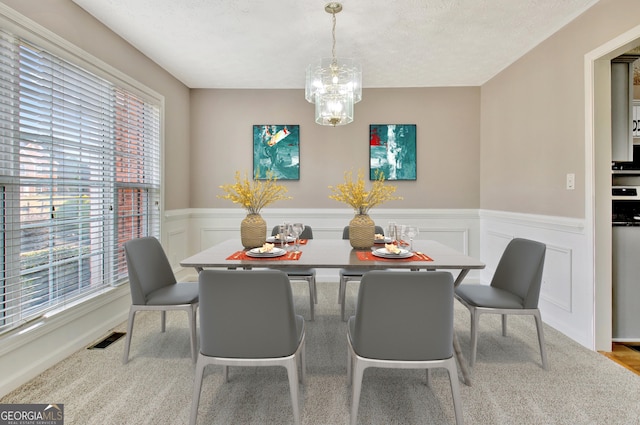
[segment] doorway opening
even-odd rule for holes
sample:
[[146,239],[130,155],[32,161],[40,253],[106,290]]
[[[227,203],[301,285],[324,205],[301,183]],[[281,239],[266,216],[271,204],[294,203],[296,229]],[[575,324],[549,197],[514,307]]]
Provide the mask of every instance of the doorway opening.
[[612,236],[611,219],[612,215],[611,198],[611,60],[616,57],[640,45],[640,26],[637,26],[585,55],[585,142],[586,172],[587,198],[585,214],[591,250],[590,254],[593,259],[594,311],[593,330],[595,349],[599,351],[612,351]]

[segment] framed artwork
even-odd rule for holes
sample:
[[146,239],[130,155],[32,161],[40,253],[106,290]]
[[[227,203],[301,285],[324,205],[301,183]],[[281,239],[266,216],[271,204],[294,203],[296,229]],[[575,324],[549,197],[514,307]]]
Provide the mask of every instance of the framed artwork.
[[416,124],[371,124],[369,137],[370,157],[370,180],[375,180],[376,172],[383,173],[385,180],[416,180],[417,176],[416,131]]
[[300,173],[299,134],[299,125],[253,125],[253,163],[254,179],[266,179],[269,171],[273,173],[274,177],[279,180],[299,180]]

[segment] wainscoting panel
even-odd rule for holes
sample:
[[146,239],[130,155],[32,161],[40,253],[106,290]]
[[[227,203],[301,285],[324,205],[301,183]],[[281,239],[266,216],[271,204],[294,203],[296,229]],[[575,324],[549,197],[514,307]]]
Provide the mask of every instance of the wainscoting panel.
[[593,329],[594,321],[594,295],[593,282],[588,271],[593,269],[592,259],[588,257],[586,234],[584,230],[584,220],[542,216],[494,211],[483,210],[479,212],[481,225],[481,258],[487,265],[481,276],[482,283],[489,284],[499,260],[508,242],[513,238],[518,237],[536,240],[546,244],[547,248],[539,306],[541,310],[543,321],[590,349],[594,349],[595,337]]
[[188,232],[186,228],[167,232],[165,247],[170,263],[174,264],[177,263],[186,256],[186,252],[188,237]]
[[483,260],[487,264],[481,274],[483,283],[489,284],[501,257],[509,242],[513,239],[513,235],[493,231],[489,231],[485,237],[485,239],[482,244],[483,247],[487,247],[489,249],[482,250]]
[[236,239],[240,240],[240,234],[239,230],[224,228],[219,228],[205,227],[200,229],[200,250],[203,250],[216,244],[228,239]]
[[469,255],[469,228],[427,228],[419,227],[420,232],[417,238],[419,240],[435,240],[458,251]]
[[162,231],[161,240],[166,253],[169,260],[172,265],[179,264],[180,261],[188,256],[189,248],[189,210],[175,210],[166,213],[161,227]]
[[573,308],[572,301],[573,286],[572,271],[572,251],[570,248],[555,246],[548,243],[547,247],[545,261],[545,267],[543,275],[543,282],[541,290],[540,298],[548,303],[552,304],[568,313],[572,313]]

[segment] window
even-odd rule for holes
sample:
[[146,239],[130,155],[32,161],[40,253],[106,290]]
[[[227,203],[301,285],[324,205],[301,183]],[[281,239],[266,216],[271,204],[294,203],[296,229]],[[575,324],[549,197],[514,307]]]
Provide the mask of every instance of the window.
[[131,238],[149,235],[159,237],[160,164],[160,105],[136,93],[52,54],[21,38],[0,30],[0,224],[0,332],[5,332],[54,309],[58,309],[124,281],[127,273],[122,244]]

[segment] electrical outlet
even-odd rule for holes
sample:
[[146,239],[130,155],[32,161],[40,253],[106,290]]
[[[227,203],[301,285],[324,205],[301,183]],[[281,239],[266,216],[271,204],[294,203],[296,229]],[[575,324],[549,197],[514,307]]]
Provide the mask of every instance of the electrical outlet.
[[569,190],[574,190],[575,188],[575,174],[573,173],[568,173],[566,176],[566,189]]

